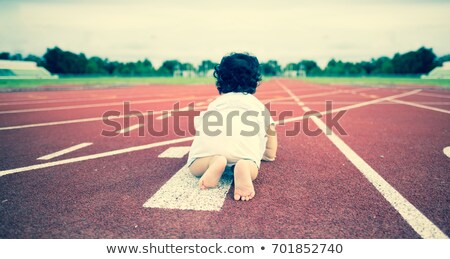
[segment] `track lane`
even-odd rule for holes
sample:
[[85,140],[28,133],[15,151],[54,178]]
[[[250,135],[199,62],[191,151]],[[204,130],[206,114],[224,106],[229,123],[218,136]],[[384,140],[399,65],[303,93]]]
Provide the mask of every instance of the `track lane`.
[[[170,145],[108,158],[104,158],[58,167],[37,170],[33,176],[26,173],[0,177],[0,184],[8,187],[0,192],[1,197],[9,197],[0,213],[5,222],[2,226],[7,236],[32,237],[50,237],[61,238],[72,237],[115,238],[119,236],[125,238],[217,238],[374,238],[419,238],[408,225],[367,182],[324,137],[297,136],[293,138],[281,137],[279,159],[273,163],[263,163],[261,176],[255,183],[257,194],[256,200],[246,204],[234,202],[229,194],[221,213],[200,213],[155,209],[143,209],[141,204],[185,163],[185,159],[153,159]],[[136,145],[141,139],[133,135],[122,144]],[[279,111],[293,108],[299,114],[298,106],[277,105]],[[282,171],[292,180],[287,183],[280,175]],[[111,147],[116,147],[121,141],[109,140]],[[366,107],[384,109],[383,104]],[[343,117],[354,123],[357,119]],[[17,217],[22,217],[20,222],[12,221]],[[357,145],[365,142],[359,138]],[[366,120],[370,121],[370,116],[365,115]],[[349,112],[363,110],[359,108]],[[251,219],[246,215],[255,215]]]

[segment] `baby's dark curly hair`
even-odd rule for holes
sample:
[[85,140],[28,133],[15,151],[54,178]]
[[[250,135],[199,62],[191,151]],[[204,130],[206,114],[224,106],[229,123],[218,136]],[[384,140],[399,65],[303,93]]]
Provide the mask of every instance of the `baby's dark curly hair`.
[[252,94],[255,93],[257,87],[262,78],[261,77],[259,62],[257,58],[246,53],[232,53],[229,55],[223,57],[219,65],[215,66],[214,77],[217,79],[216,84],[219,94],[233,92],[243,92]]

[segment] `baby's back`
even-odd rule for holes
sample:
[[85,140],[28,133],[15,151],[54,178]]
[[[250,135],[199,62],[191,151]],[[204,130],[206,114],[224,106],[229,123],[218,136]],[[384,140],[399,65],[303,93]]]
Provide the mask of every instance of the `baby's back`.
[[191,147],[188,163],[196,158],[214,155],[222,155],[226,157],[229,164],[234,164],[240,159],[249,159],[254,161],[259,167],[261,159],[265,149],[267,139],[265,130],[267,125],[273,122],[268,113],[265,107],[257,98],[250,94],[238,93],[228,93],[220,96],[209,105],[207,111],[201,113],[195,120],[195,125],[197,134]]

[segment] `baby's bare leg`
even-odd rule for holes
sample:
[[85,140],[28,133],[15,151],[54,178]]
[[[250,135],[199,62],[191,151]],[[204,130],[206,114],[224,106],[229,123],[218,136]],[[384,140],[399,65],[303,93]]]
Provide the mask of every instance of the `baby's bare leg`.
[[190,172],[195,176],[200,177],[199,184],[200,188],[204,189],[216,187],[225,169],[227,162],[226,158],[223,156],[210,156],[196,159],[189,167]]
[[255,180],[258,174],[258,169],[256,165],[253,161],[249,160],[244,160],[240,159],[236,164],[234,170],[234,186],[235,184],[234,199],[239,200],[247,201],[251,199],[255,196],[255,192],[254,187],[252,181]]

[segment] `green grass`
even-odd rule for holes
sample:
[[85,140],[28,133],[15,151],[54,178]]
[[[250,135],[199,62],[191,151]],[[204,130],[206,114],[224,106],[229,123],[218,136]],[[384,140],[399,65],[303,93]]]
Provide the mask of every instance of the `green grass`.
[[[180,77],[69,77],[71,78],[49,79],[12,80],[0,79],[0,88],[30,88],[44,86],[71,85],[95,86],[96,85],[112,85],[110,86],[125,85],[168,84],[180,85],[199,84],[215,84],[215,78],[209,77],[184,78]],[[339,84],[367,86],[416,85],[422,85],[437,86],[446,88],[450,88],[450,79],[425,79],[406,77],[309,77],[305,78],[296,78],[303,81],[322,84]],[[271,77],[265,77],[263,81],[271,80]]]
[[406,77],[310,77],[298,79],[308,82],[323,84],[344,84],[348,85],[371,86],[379,86],[402,85],[437,86],[446,88],[450,88],[450,79],[425,79]]
[[179,85],[198,84],[215,84],[215,78],[201,77],[192,78],[170,77],[70,77],[72,78],[46,79],[8,80],[0,79],[0,88],[30,88],[44,86],[69,85],[129,85],[152,84],[175,84]]

